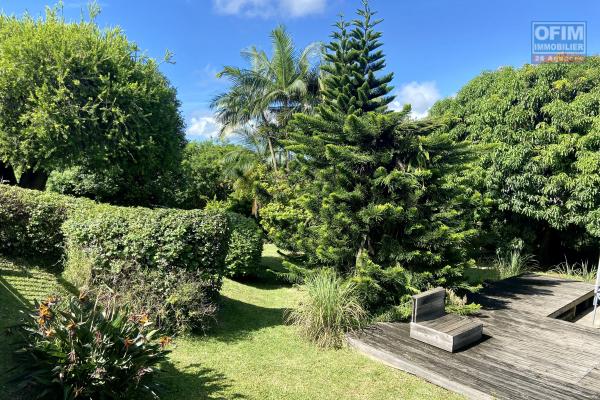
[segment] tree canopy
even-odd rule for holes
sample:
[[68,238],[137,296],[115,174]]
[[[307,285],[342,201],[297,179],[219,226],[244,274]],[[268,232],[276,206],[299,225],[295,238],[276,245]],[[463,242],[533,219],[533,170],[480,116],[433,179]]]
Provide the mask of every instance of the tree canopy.
[[375,31],[375,27],[383,20],[374,20],[376,12],[372,12],[367,1],[363,1],[363,8],[357,11],[357,18],[350,22],[346,22],[343,18],[335,25],[337,29],[331,35],[332,41],[325,46],[324,62],[322,66],[323,80],[323,102],[326,109],[345,114],[349,114],[357,112],[382,111],[387,110],[387,105],[393,101],[394,97],[388,94],[394,89],[388,85],[393,80],[393,73],[378,75],[386,66],[384,53],[381,49],[381,32]]
[[[281,155],[276,155],[276,146],[281,148],[280,141],[287,136],[285,128],[293,114],[299,112],[309,112],[318,102],[318,72],[313,61],[319,54],[319,44],[311,44],[300,52],[296,50],[292,39],[283,26],[279,26],[271,32],[272,50],[271,58],[263,51],[253,47],[242,52],[242,56],[250,62],[250,68],[226,67],[217,76],[228,79],[233,84],[228,91],[219,95],[213,100],[212,105],[216,112],[217,119],[221,124],[223,134],[242,129],[251,129],[254,133],[267,141],[270,151],[273,169],[277,170]],[[289,153],[283,157],[289,163]]]
[[471,81],[453,98],[444,100],[435,105],[430,113],[435,116],[448,116],[456,121],[448,131],[455,139],[489,144],[493,148],[478,161],[478,176],[474,179],[495,203],[497,212],[493,216],[500,225],[511,225],[514,235],[531,243],[543,255],[552,254],[561,259],[561,247],[575,247],[596,242],[589,235],[600,238],[600,57],[589,57],[584,63],[528,65],[521,68],[504,67],[494,72],[485,72]]
[[78,166],[87,172],[101,174],[108,169],[118,188],[115,198],[126,202],[154,203],[158,195],[152,183],[163,178],[178,165],[181,151],[185,143],[183,125],[175,90],[159,70],[157,62],[147,57],[117,29],[100,29],[92,20],[69,24],[54,10],[49,9],[45,18],[0,16],[0,140],[0,159],[6,168],[11,167],[20,177],[20,183],[24,186],[43,188],[48,173]]

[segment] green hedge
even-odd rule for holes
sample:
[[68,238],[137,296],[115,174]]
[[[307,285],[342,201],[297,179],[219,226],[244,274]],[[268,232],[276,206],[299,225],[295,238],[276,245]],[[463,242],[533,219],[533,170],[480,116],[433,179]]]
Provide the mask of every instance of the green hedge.
[[[134,312],[152,312],[161,327],[171,332],[205,328],[215,312],[214,301],[220,288],[225,270],[225,260],[229,246],[231,217],[224,212],[191,210],[134,208],[105,205],[88,200],[0,185],[0,253],[38,257],[52,263],[63,261],[65,268],[64,277],[77,286],[87,285],[96,290],[109,286],[121,298],[131,304]],[[233,245],[235,266],[245,257],[241,252],[242,246]]]
[[143,266],[150,268],[182,268],[188,270],[201,270],[211,274],[222,274],[229,236],[228,217],[223,213],[192,210],[130,208],[100,205],[90,207],[80,207],[74,210],[61,227],[69,245],[84,248],[89,254],[94,256],[94,267],[105,269],[125,263]]
[[60,260],[63,253],[64,238],[61,227],[66,220],[70,209],[79,201],[64,196],[43,192],[23,189],[16,187],[0,184],[0,253],[13,255],[34,257],[42,259],[49,264],[53,264]]
[[236,213],[231,212],[227,214],[230,225],[231,235],[229,242],[229,250],[225,262],[228,275],[235,277],[256,276],[259,271],[261,257],[263,246],[263,234],[261,230],[254,220]]

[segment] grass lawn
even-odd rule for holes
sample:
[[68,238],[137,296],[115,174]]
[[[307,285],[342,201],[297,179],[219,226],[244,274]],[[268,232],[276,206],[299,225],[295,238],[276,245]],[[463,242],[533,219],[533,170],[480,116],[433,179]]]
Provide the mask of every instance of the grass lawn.
[[[166,399],[350,399],[457,399],[462,398],[410,375],[393,369],[371,360],[349,349],[337,350],[320,350],[297,336],[293,328],[283,323],[284,310],[294,305],[299,297],[298,289],[272,284],[244,284],[226,279],[222,292],[223,297],[217,327],[205,336],[192,336],[178,339],[170,357],[171,362],[159,376],[164,388],[161,398]],[[0,327],[5,328],[17,319],[19,306],[57,290],[63,290],[55,275],[0,258]],[[5,376],[6,369],[10,367],[10,338],[3,337],[0,343],[0,377]],[[276,263],[277,252],[267,246],[265,253],[266,261]],[[0,399],[8,399],[6,383],[0,378]]]

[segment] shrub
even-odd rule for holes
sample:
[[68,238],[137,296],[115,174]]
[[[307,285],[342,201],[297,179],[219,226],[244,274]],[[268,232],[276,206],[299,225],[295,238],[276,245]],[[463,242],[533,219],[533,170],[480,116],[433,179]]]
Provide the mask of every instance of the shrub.
[[307,276],[302,287],[304,296],[297,308],[290,311],[287,316],[287,321],[298,328],[301,334],[313,341],[320,347],[341,347],[344,342],[344,333],[360,326],[365,322],[367,314],[360,304],[355,289],[355,285],[351,282],[345,281],[332,270],[323,269],[318,272]]
[[229,242],[229,248],[225,262],[228,275],[233,277],[256,276],[259,271],[261,257],[263,245],[263,234],[260,228],[252,219],[236,213],[227,213],[231,234]]
[[40,398],[64,398],[113,399],[130,398],[136,391],[153,393],[152,375],[161,362],[165,361],[167,352],[164,347],[170,341],[166,336],[156,340],[159,335],[157,330],[152,330],[148,315],[133,315],[113,304],[108,308],[102,308],[91,302],[83,295],[79,298],[73,297],[62,307],[58,299],[50,298],[41,303],[36,303],[36,309],[20,330],[23,340],[23,346],[17,353],[22,371],[16,379],[21,389],[33,390]]
[[118,273],[105,269],[98,270],[91,279],[92,285],[100,298],[104,299],[104,303],[115,300],[128,305],[134,314],[152,314],[157,327],[168,333],[188,333],[192,331],[204,331],[208,329],[214,320],[217,309],[216,304],[217,291],[221,284],[220,276],[209,278],[200,271],[191,271],[176,268],[166,269],[151,269],[140,266],[129,266],[120,269]]
[[[76,286],[89,286],[96,289],[108,286],[114,289],[116,295],[131,303],[134,312],[151,311],[160,327],[173,332],[206,329],[215,312],[214,301],[221,286],[230,237],[230,220],[225,212],[192,210],[130,208],[102,205],[87,200],[0,185],[0,252],[40,257],[54,263],[64,260],[64,278]],[[232,265],[249,269],[256,256],[256,250],[262,246],[261,238],[250,235],[248,230],[241,232],[233,246]],[[248,257],[243,252],[250,248],[254,250]]]
[[227,213],[228,220],[231,233],[226,260],[226,274],[232,277],[245,277],[249,276],[256,277],[259,273],[260,262],[263,248],[263,235],[262,231],[258,225],[253,219],[231,211],[231,202],[214,200],[207,203],[205,210],[210,211],[223,211]]
[[446,289],[446,304],[445,308],[446,312],[461,315],[470,315],[476,313],[481,309],[481,305],[476,303],[468,303],[467,296],[460,297],[455,291],[451,289]]
[[11,186],[0,184],[0,252],[8,254],[45,258],[50,263],[56,262],[61,258],[64,238],[61,228],[68,215],[68,210],[75,204],[75,199],[53,194],[38,191],[22,189]]
[[210,211],[156,210],[107,206],[81,207],[62,225],[67,239],[67,260],[64,278],[77,285],[88,283],[103,295],[106,287],[111,288],[117,298],[131,305],[133,311],[137,313],[147,312],[153,315],[158,326],[166,331],[175,333],[206,329],[213,318],[216,310],[214,302],[221,286],[229,237],[229,224],[226,214]]
[[92,259],[93,269],[112,269],[116,274],[123,265],[145,266],[150,269],[159,268],[181,268],[192,271],[201,271],[208,276],[220,275],[223,271],[229,236],[228,218],[223,213],[192,210],[130,208],[101,205],[90,207],[79,207],[64,224],[62,230],[67,238],[68,246],[80,246]]

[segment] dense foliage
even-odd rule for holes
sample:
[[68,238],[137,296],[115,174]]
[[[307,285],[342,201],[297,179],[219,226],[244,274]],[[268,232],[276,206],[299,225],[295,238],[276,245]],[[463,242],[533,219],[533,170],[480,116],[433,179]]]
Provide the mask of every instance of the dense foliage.
[[[371,309],[398,304],[411,291],[410,272],[421,273],[418,290],[429,284],[454,285],[461,274],[461,268],[470,263],[466,245],[474,233],[471,214],[474,199],[467,195],[462,182],[451,179],[453,172],[460,171],[471,156],[470,148],[464,144],[454,143],[449,135],[435,133],[442,123],[430,120],[414,121],[409,118],[409,107],[401,112],[384,111],[388,100],[388,75],[378,78],[373,75],[385,64],[378,40],[381,35],[373,30],[372,14],[366,4],[360,11],[355,31],[349,39],[342,23],[328,48],[331,53],[325,66],[330,73],[356,67],[358,71],[349,76],[357,82],[371,82],[345,97],[348,81],[330,76],[324,81],[326,101],[314,116],[297,114],[291,123],[290,140],[286,141],[287,147],[297,158],[294,172],[287,180],[277,179],[267,189],[272,201],[261,209],[262,222],[268,232],[282,245],[307,257],[310,264],[331,266],[353,278],[364,303]],[[341,58],[339,49],[344,46],[361,55],[350,61]],[[358,34],[366,29],[369,41]]]
[[564,252],[591,250],[595,254],[597,239],[591,238],[600,236],[600,149],[600,58],[591,56],[583,63],[530,65],[517,69],[505,67],[493,72],[486,72],[471,81],[453,98],[440,101],[432,110],[433,116],[446,115],[456,120],[449,132],[455,139],[489,144],[495,147],[478,161],[472,183],[494,200],[495,212],[483,222],[487,230],[495,233],[487,240],[493,244],[523,241],[546,262],[560,262]]
[[62,258],[64,238],[61,228],[75,200],[67,197],[50,193],[28,190],[0,184],[0,253],[38,258],[43,258],[48,263],[56,263]]
[[89,253],[95,268],[117,270],[121,264],[135,264],[151,268],[177,268],[189,270],[201,270],[210,275],[217,275],[222,272],[229,238],[228,220],[224,214],[215,212],[205,212],[198,210],[190,210],[130,208],[102,205],[94,205],[90,207],[78,207],[62,227],[68,246],[79,246]]
[[[91,201],[4,185],[0,185],[0,252],[42,259],[47,264],[65,263],[64,277],[76,286],[89,286],[101,292],[107,287],[131,305],[133,313],[150,312],[160,328],[175,332],[207,328],[216,311],[215,302],[225,271],[225,263],[230,241],[230,220],[226,213],[217,211],[129,208],[97,204]],[[261,236],[240,237],[233,245],[232,265],[249,267],[262,243]],[[242,232],[249,230],[246,224],[242,224]]]
[[258,275],[260,268],[260,261],[263,248],[263,233],[257,224],[253,219],[234,213],[228,213],[227,216],[229,221],[231,233],[226,260],[225,260],[227,275],[234,277],[245,277],[249,276],[254,277]]
[[47,399],[74,399],[78,398],[99,399],[115,399],[130,398],[140,392],[155,394],[152,378],[160,363],[166,361],[168,337],[159,337],[158,330],[153,330],[148,314],[131,315],[127,309],[118,307],[112,304],[110,308],[102,308],[82,295],[78,298],[72,297],[62,305],[60,299],[50,298],[36,305],[36,309],[20,330],[24,346],[18,351],[20,374],[16,379],[21,390],[33,397]]
[[212,321],[216,310],[214,304],[222,283],[229,240],[229,226],[227,216],[223,213],[194,210],[190,211],[162,209],[125,208],[99,205],[89,208],[78,208],[62,227],[67,239],[69,260],[67,264],[66,276],[76,276],[78,282],[87,281],[92,287],[101,289],[108,287],[131,305],[133,313],[148,312],[154,316],[159,327],[170,332],[178,332],[206,329]]
[[84,192],[94,198],[94,187],[86,184],[86,176],[94,176],[93,180],[111,182],[110,191],[98,193],[100,199],[123,204],[155,204],[164,202],[172,171],[176,170],[185,140],[175,90],[159,70],[157,62],[144,56],[136,45],[128,41],[120,29],[101,29],[93,22],[67,23],[51,9],[44,18],[0,16],[0,153],[0,163],[4,170],[12,169],[20,179],[19,184],[25,187],[44,188],[48,174],[78,167],[81,173],[61,177],[62,181],[71,178],[69,193]]

